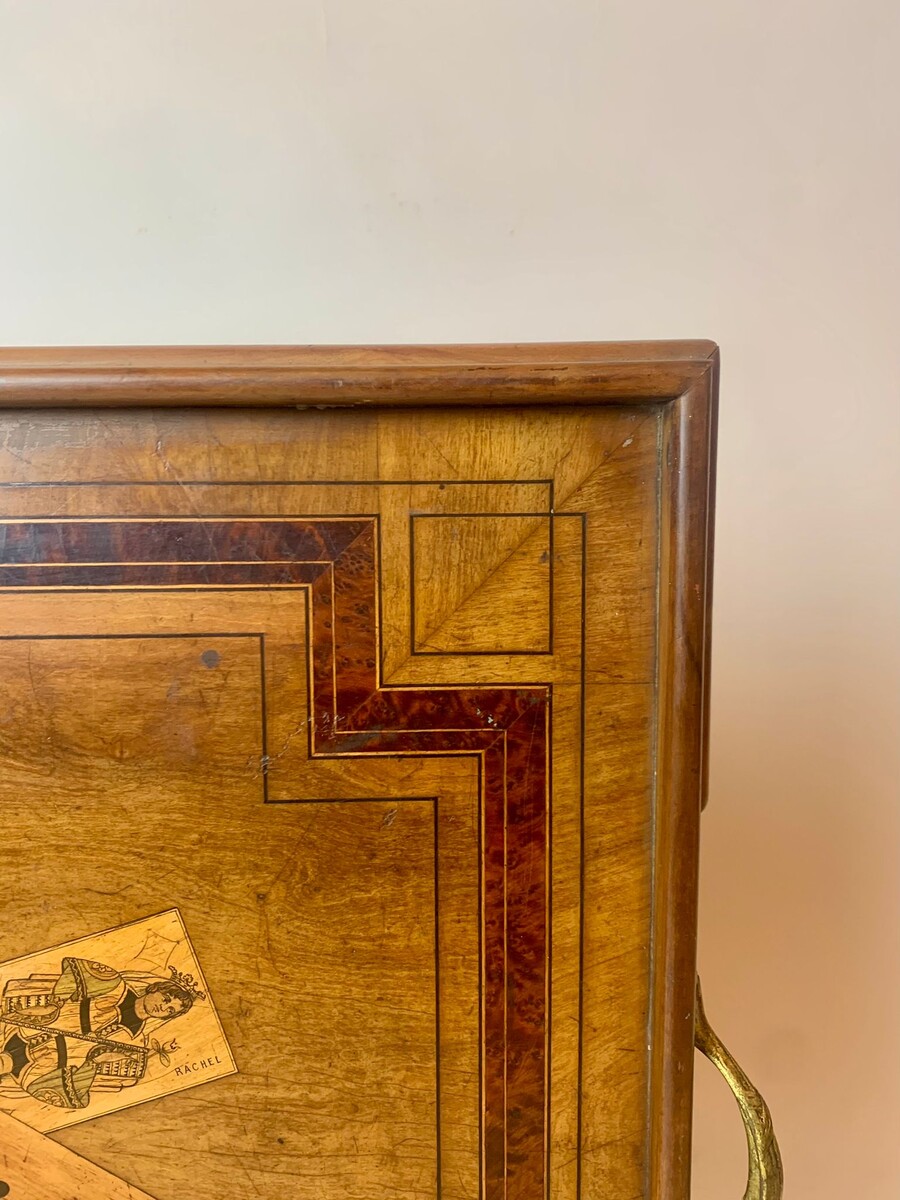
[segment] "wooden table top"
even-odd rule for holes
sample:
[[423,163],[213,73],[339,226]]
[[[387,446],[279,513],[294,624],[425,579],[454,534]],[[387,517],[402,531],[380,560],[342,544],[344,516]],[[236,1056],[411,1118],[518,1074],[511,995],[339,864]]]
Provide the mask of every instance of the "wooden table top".
[[704,342],[481,347],[108,349],[1,352],[0,672],[4,680],[0,791],[7,815],[0,964],[0,1175],[11,1199],[217,1200],[226,1195],[302,1200],[669,1200],[687,1195],[694,1007],[697,841],[704,777],[716,352]]

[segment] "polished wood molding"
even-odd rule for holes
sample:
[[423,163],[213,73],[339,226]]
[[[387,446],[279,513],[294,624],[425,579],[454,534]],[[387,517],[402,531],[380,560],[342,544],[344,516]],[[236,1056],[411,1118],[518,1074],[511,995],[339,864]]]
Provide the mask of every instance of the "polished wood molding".
[[145,347],[0,349],[0,404],[14,408],[82,404],[118,407],[135,405],[184,406],[288,407],[301,405],[354,406],[416,406],[430,403],[475,406],[484,404],[609,403],[625,400],[673,400],[706,374],[718,354],[713,342],[569,343],[470,346],[298,347]]

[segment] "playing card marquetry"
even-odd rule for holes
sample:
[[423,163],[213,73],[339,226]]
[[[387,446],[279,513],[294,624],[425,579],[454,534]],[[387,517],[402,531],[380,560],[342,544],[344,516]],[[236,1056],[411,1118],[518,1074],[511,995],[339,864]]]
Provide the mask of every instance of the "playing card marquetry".
[[51,1131],[235,1073],[236,1067],[178,910],[173,910],[0,964],[0,1109],[38,1130]]

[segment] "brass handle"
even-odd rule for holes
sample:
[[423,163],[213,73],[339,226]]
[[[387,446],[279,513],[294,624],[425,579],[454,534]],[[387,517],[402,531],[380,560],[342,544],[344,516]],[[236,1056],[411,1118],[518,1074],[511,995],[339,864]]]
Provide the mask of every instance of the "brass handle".
[[781,1200],[783,1192],[783,1171],[781,1158],[769,1110],[763,1098],[708,1023],[703,1006],[699,977],[696,994],[695,1045],[716,1067],[726,1080],[740,1108],[748,1144],[749,1158],[749,1177],[743,1200]]

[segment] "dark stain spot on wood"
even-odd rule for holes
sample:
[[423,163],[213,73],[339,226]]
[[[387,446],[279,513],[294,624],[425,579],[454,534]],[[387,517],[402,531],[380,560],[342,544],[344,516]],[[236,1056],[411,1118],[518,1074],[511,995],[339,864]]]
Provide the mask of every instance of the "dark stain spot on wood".
[[10,1192],[10,1188],[8,1184],[4,1181],[0,1180],[0,1197],[4,1197],[8,1196]]
[[213,669],[217,667],[221,661],[219,653],[215,649],[210,649],[203,652],[200,657],[203,665],[209,669]]

